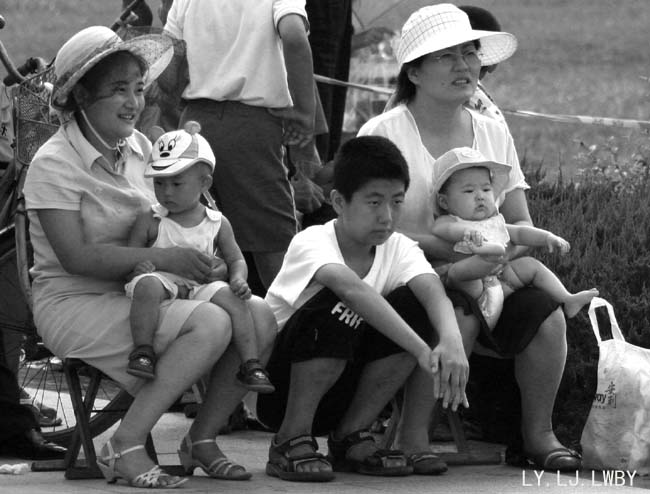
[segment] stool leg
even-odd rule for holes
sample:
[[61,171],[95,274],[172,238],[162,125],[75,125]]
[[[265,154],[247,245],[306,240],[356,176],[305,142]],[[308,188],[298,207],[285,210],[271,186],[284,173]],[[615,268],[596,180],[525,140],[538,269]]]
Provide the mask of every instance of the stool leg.
[[[69,479],[90,478],[102,478],[101,472],[97,466],[95,449],[91,432],[88,423],[101,380],[101,373],[96,369],[91,369],[91,380],[85,395],[82,399],[82,392],[76,364],[64,363],[64,371],[67,381],[76,421],[76,425],[70,449],[65,459],[66,467],[65,477]],[[77,466],[78,453],[83,446],[86,467]]]

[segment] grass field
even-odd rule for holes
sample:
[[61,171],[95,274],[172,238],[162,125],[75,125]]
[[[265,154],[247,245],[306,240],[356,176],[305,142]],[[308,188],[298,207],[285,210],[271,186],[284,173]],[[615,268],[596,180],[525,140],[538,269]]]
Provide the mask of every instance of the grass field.
[[[560,113],[650,120],[650,84],[642,78],[650,76],[648,41],[650,33],[650,5],[647,0],[491,0],[464,0],[460,3],[479,5],[492,10],[500,20],[504,30],[514,33],[519,38],[519,49],[511,59],[501,64],[497,71],[485,80],[486,85],[500,106],[506,109],[528,110],[545,113]],[[10,55],[17,61],[36,55],[51,59],[60,45],[73,33],[86,26],[94,24],[110,25],[118,14],[121,2],[116,0],[1,0],[0,13],[7,19],[7,25],[0,33]],[[571,172],[575,165],[574,157],[579,150],[579,143],[599,144],[611,136],[621,145],[620,157],[623,161],[629,152],[624,143],[627,138],[638,139],[638,132],[611,128],[551,122],[509,115],[508,119],[520,156],[530,164],[543,163],[553,174],[561,164],[565,172]],[[404,5],[414,9],[428,2],[421,0],[405,0]],[[151,7],[158,8],[159,0],[149,0]],[[401,12],[411,10],[402,6]]]

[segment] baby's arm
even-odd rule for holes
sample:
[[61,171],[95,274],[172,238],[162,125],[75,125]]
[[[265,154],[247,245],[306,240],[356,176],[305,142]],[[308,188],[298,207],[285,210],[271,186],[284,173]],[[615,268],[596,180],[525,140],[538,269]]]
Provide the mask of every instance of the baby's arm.
[[533,247],[547,247],[550,253],[557,249],[562,254],[568,253],[570,249],[570,245],[568,241],[546,230],[527,225],[514,225],[508,224],[507,228],[511,239],[515,244]]
[[464,242],[468,249],[474,254],[486,256],[503,256],[505,253],[505,246],[494,242],[490,242],[477,230],[471,230],[465,225],[457,221],[452,216],[444,215],[435,220],[432,232],[433,234],[449,242],[455,243],[460,242]]
[[251,297],[251,291],[247,283],[248,269],[242,253],[235,239],[231,224],[223,215],[220,229],[216,239],[217,246],[222,255],[228,267],[230,288],[237,296],[244,300]]

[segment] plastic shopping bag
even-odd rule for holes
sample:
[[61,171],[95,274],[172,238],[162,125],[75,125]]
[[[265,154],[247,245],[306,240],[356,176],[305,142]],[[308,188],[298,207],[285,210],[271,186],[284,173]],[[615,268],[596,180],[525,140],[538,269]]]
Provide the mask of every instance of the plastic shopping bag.
[[[645,349],[626,342],[617,323],[612,305],[602,298],[594,298],[589,308],[589,317],[599,348],[598,377],[596,393],[581,438],[584,466],[593,469],[615,469],[631,471],[636,470],[638,475],[650,475],[650,349]],[[611,324],[612,339],[603,342],[601,338],[595,311],[599,307],[606,307]]]

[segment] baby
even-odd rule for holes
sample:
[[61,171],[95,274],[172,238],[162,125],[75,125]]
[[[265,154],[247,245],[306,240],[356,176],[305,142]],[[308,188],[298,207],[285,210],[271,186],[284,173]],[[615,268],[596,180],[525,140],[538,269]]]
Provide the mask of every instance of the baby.
[[508,225],[496,207],[496,199],[502,192],[508,181],[510,165],[488,161],[479,151],[465,147],[453,149],[442,155],[434,164],[434,205],[437,217],[434,223],[433,234],[455,244],[454,251],[475,255],[452,264],[447,275],[448,286],[462,290],[476,299],[489,327],[493,329],[500,316],[504,299],[519,288],[530,285],[544,290],[556,301],[562,304],[565,315],[569,318],[573,317],[599,293],[595,288],[573,294],[568,291],[554,273],[538,260],[530,257],[524,257],[502,262],[509,243],[533,247],[546,247],[550,252],[557,251],[565,255],[571,247],[567,241],[551,232],[527,225]]
[[207,141],[198,133],[200,126],[195,122],[188,122],[184,129],[163,134],[154,143],[151,159],[145,173],[145,177],[153,177],[155,195],[158,202],[148,211],[139,215],[131,232],[129,246],[148,246],[160,248],[183,247],[194,248],[214,258],[214,268],[222,262],[215,252],[224,260],[228,268],[229,282],[217,281],[202,285],[172,273],[156,271],[156,267],[149,261],[141,262],[134,270],[134,277],[125,287],[126,293],[132,300],[130,320],[135,348],[129,357],[127,373],[148,379],[154,378],[156,357],[152,345],[159,315],[159,304],[164,300],[176,297],[210,301],[224,309],[231,318],[234,343],[243,363],[236,377],[241,384],[253,392],[270,393],[275,389],[259,360],[255,324],[268,319],[251,313],[253,307],[246,301],[252,296],[247,281],[247,266],[235,239],[230,222],[220,213],[201,204],[201,197],[210,188],[215,162],[215,157]]

